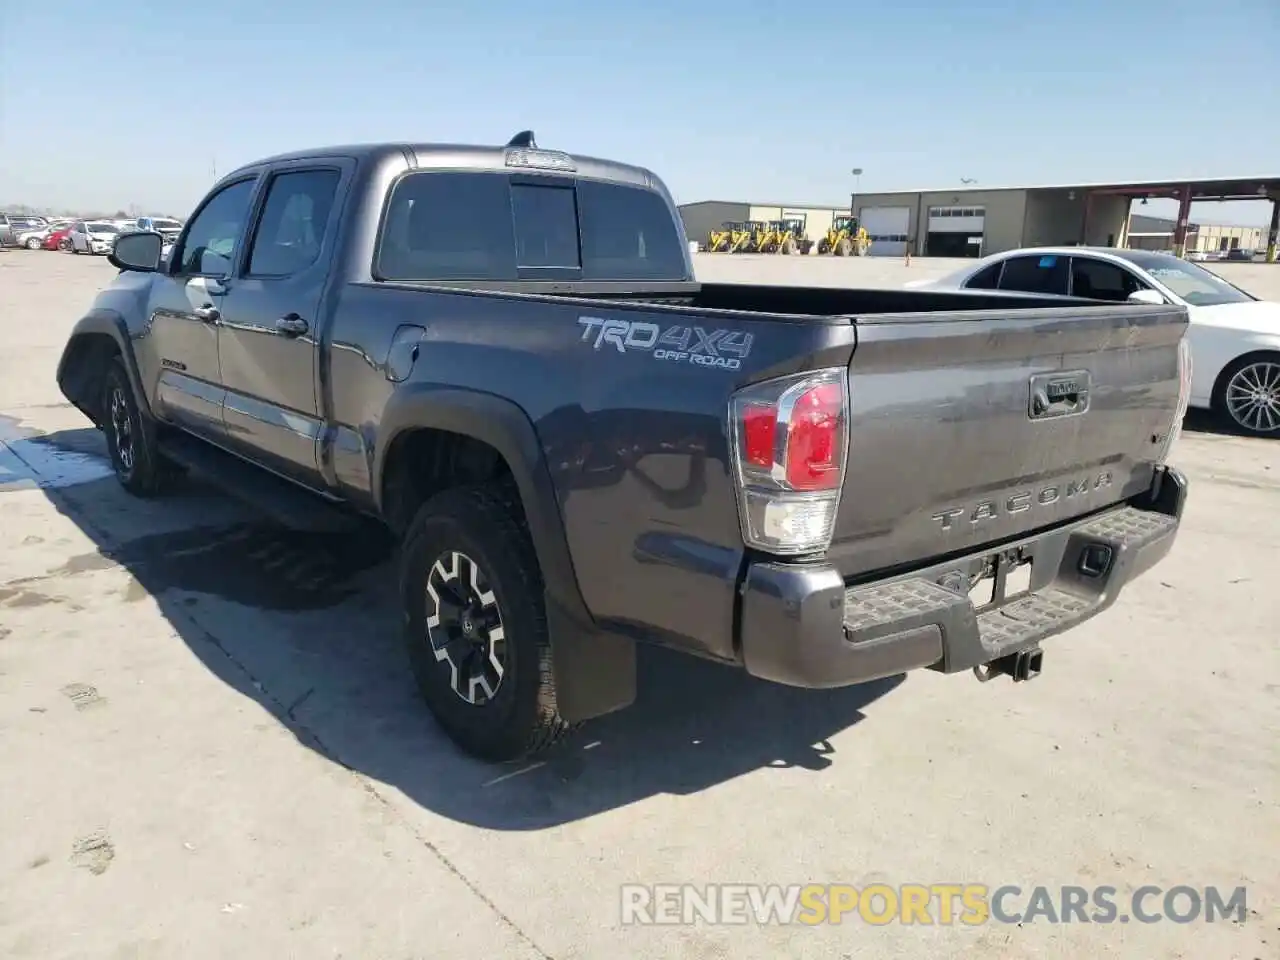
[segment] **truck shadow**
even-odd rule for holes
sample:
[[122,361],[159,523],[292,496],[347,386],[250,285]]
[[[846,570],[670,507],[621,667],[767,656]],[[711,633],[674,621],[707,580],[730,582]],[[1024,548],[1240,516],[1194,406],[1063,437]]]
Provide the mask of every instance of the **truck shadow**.
[[1223,436],[1247,436],[1243,431],[1233,428],[1225,416],[1203,409],[1188,409],[1183,421],[1183,429],[1188,432],[1208,434]]
[[149,598],[211,674],[274,714],[303,744],[361,775],[397,788],[412,802],[456,821],[499,830],[535,830],[585,818],[659,794],[693,794],[760,768],[799,768],[819,773],[838,761],[831,737],[864,719],[864,707],[902,683],[900,676],[857,687],[825,691],[797,690],[755,680],[741,671],[656,648],[640,649],[640,698],[625,711],[590,722],[565,742],[530,763],[510,765],[483,764],[459,752],[436,726],[413,686],[402,644],[395,592],[394,559],[384,537],[301,535],[259,520],[217,492],[191,483],[160,501],[140,501],[124,493],[109,472],[100,433],[86,428],[6,441],[18,460],[0,480],[0,494],[13,483],[39,486],[53,505],[92,540],[96,549],[46,572],[46,578],[74,577],[119,567],[131,577],[124,601]]

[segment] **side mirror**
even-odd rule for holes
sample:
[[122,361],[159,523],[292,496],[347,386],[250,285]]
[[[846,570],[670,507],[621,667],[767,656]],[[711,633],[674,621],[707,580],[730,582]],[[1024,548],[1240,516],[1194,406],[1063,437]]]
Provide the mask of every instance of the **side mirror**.
[[138,272],[156,272],[160,264],[163,239],[158,232],[140,231],[119,235],[116,239],[108,259],[111,264],[121,270],[130,270]]
[[1128,295],[1127,302],[1154,305],[1165,305],[1166,302],[1163,296],[1154,290],[1146,289],[1137,290]]

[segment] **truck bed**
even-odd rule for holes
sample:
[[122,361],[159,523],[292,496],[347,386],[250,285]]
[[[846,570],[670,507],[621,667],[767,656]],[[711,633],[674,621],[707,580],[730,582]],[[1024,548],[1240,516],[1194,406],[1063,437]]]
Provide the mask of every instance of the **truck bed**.
[[532,299],[585,300],[635,307],[654,306],[703,311],[724,311],[766,315],[774,321],[810,322],[821,319],[844,323],[862,315],[900,313],[928,313],[942,321],[949,312],[993,309],[1061,308],[1065,306],[1097,306],[1100,302],[1075,297],[1043,296],[1003,291],[958,291],[925,289],[812,287],[734,283],[610,282],[581,282],[547,283],[454,281],[439,283],[376,283],[381,288],[430,289],[453,292],[527,297]]
[[[730,658],[723,618],[742,563],[753,555],[739,533],[726,413],[732,393],[750,384],[806,370],[844,368],[850,385],[849,448],[834,536],[825,558],[851,585],[919,567],[1099,512],[1147,490],[1173,428],[1179,388],[1179,345],[1187,320],[1181,308],[995,293],[688,284],[515,285],[434,285],[354,284],[338,315],[396,317],[385,329],[431,317],[430,345],[419,364],[485,391],[497,384],[523,406],[534,424],[549,464],[579,583],[598,618],[651,635],[656,626],[680,646]],[[598,336],[607,323],[626,330],[722,332],[750,350],[723,365],[696,366],[656,354],[653,342],[618,334],[613,343]],[[356,353],[334,349],[337,418],[354,433],[374,411],[341,387],[355,378]],[[1085,389],[1077,409],[1032,416],[1035,386],[1057,390],[1077,382]],[[355,441],[348,461],[338,443],[337,460],[358,473],[365,461]],[[648,601],[653,595],[686,596],[667,611]],[[634,552],[666,558],[634,565]],[[627,578],[600,573],[629,568]],[[513,299],[540,305],[513,309]],[[714,568],[716,586],[701,581]]]

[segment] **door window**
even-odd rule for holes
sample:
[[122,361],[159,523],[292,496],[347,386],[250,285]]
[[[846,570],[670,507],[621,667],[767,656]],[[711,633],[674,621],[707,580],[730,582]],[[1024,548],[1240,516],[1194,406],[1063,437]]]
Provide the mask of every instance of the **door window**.
[[236,243],[246,223],[255,182],[252,178],[228,185],[209,200],[192,221],[177,258],[180,273],[225,277],[232,269],[232,257]]
[[967,289],[975,289],[992,290],[996,289],[1001,275],[1001,270],[1004,265],[1004,261],[997,261],[982,269],[968,280],[963,286]]
[[340,179],[340,171],[331,169],[316,169],[278,174],[272,179],[250,252],[249,274],[256,276],[288,276],[299,272],[314,264],[319,257]]
[[1072,257],[1072,295],[1110,301],[1125,301],[1130,294],[1145,287],[1133,274],[1117,265],[1096,259]]
[[1050,254],[1013,257],[1005,261],[1004,269],[1000,280],[1000,289],[1042,294],[1066,295],[1068,290],[1068,257]]

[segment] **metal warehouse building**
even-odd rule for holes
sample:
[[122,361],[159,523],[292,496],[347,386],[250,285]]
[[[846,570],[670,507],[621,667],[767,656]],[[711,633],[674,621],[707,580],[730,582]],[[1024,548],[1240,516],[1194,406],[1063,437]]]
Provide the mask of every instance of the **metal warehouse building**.
[[852,211],[872,238],[871,255],[903,255],[909,246],[913,254],[928,256],[979,256],[1025,246],[1068,245],[1126,246],[1130,205],[1137,198],[1166,198],[1179,200],[1179,214],[1172,239],[1173,248],[1185,247],[1190,203],[1197,201],[1273,199],[1273,212],[1268,240],[1274,250],[1280,201],[1280,177],[1243,177],[1193,181],[1158,181],[1030,187],[939,189],[852,195]]
[[711,200],[680,205],[678,209],[684,225],[687,238],[705,247],[711,230],[720,228],[724,222],[763,221],[802,219],[805,224],[805,235],[815,243],[826,234],[835,216],[848,214],[848,209],[833,205],[823,206],[799,204],[755,203]]

